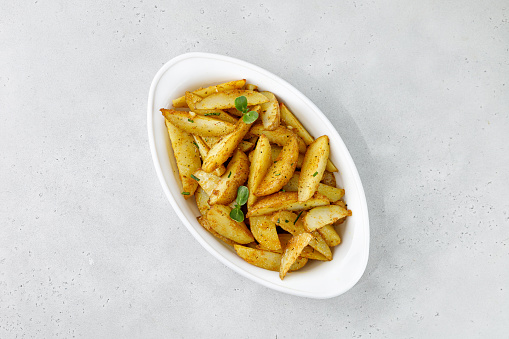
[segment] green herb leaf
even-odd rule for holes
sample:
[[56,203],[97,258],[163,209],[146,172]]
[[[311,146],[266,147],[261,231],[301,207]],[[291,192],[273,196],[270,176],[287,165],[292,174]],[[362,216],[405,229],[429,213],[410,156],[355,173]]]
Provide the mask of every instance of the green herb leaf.
[[274,175],[277,176],[281,175],[281,173],[280,173],[276,174]]
[[240,222],[244,221],[244,214],[241,209],[239,205],[235,206],[240,208],[233,208],[230,214],[230,218],[234,220],[235,221]]
[[319,172],[315,172],[313,175],[314,178],[318,173]]
[[193,120],[188,118],[188,121],[192,123],[194,123],[194,121]]
[[236,109],[244,113],[248,112],[247,111],[247,98],[244,96],[240,96],[235,99],[235,105]]
[[289,223],[289,220],[285,220],[285,223]]
[[230,170],[228,177],[229,179],[231,175],[231,171]]
[[193,175],[193,174],[189,175],[191,176],[191,178],[197,181],[200,181],[200,179]]
[[194,141],[193,140],[193,144],[198,148],[199,148],[198,144]]
[[277,223],[280,223],[280,219],[278,217]]
[[182,195],[190,195],[190,192],[181,192]]
[[302,210],[298,215],[294,222],[292,223],[296,224],[296,223],[300,217],[303,212]]
[[259,115],[256,111],[250,111],[246,113],[245,113],[243,117],[243,121],[248,124],[250,124],[254,122],[258,119]]
[[219,112],[215,112],[213,113],[207,113],[203,115],[205,116],[219,116],[220,114]]
[[249,194],[249,189],[245,186],[240,186],[238,189],[237,195],[236,202],[239,207],[247,203],[248,198]]

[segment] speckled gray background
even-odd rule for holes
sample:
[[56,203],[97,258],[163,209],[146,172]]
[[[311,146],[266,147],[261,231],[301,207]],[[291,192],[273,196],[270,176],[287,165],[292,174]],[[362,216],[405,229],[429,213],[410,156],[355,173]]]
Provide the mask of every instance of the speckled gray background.
[[[76,2],[59,1],[1,2],[0,8],[0,338],[57,337],[109,338],[116,337],[221,337],[276,338],[377,337],[402,338],[507,337],[509,333],[509,3],[505,1],[357,1],[346,2],[320,1],[266,3],[229,1],[216,5],[196,1],[157,3],[116,1]],[[146,133],[146,105],[149,86],[157,70],[170,58],[189,51],[213,52],[238,57],[272,71],[297,87],[324,111],[344,139],[357,165],[367,194],[371,220],[371,252],[368,266],[362,280],[349,292],[331,300],[312,300],[281,294],[258,285],[234,273],[207,253],[182,225],[163,193],[152,165]]]

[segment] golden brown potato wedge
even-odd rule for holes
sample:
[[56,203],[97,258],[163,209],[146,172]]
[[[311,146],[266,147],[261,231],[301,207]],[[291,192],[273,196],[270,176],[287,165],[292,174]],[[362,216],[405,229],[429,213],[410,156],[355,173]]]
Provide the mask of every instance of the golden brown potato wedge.
[[182,193],[185,199],[187,199],[193,195],[198,185],[197,181],[190,176],[194,173],[193,172],[200,168],[201,164],[199,152],[195,145],[192,135],[185,132],[176,127],[172,124],[165,120],[173,151],[176,161],[179,173],[180,180],[182,184],[183,189]]
[[262,94],[258,92],[246,90],[230,90],[228,91],[220,92],[212,94],[204,98],[200,101],[195,104],[196,109],[222,109],[235,108],[235,100],[237,97],[244,96],[246,97],[248,106],[252,106],[261,104],[270,101],[267,97]]
[[279,126],[280,122],[280,113],[279,104],[274,94],[270,92],[266,91],[259,92],[267,97],[269,101],[260,105],[261,107],[261,120],[263,125],[266,130],[275,130]]
[[[327,261],[330,259],[328,259],[322,254],[318,251],[316,250],[312,247],[308,245],[303,250],[300,256],[304,258],[312,259],[317,260],[323,261]],[[282,248],[278,250],[271,250],[266,248],[261,244],[257,245],[257,248],[264,250],[269,250],[273,252],[282,254],[283,252],[283,248],[285,248],[288,241],[292,238],[292,234],[278,234],[279,240]]]
[[326,170],[323,175],[321,182],[322,183],[333,187],[337,187],[336,179],[333,173]]
[[[319,183],[317,188],[317,192],[325,196],[329,199],[331,203],[335,202],[339,200],[343,197],[345,193],[344,189],[341,189],[323,184]],[[295,172],[290,180],[283,188],[286,191],[293,192],[298,191],[300,172]]]
[[280,110],[281,124],[285,126],[292,126],[296,134],[308,145],[312,143],[314,139],[290,110],[282,102],[280,105]]
[[[286,145],[289,139],[296,134],[292,131],[283,126],[280,126],[274,130],[270,131],[265,129],[262,124],[257,123],[252,127],[250,131],[250,135],[260,136],[261,134],[265,134],[271,143],[274,143],[280,146]],[[305,144],[301,138],[297,136],[297,139],[300,153],[305,153],[307,148]]]
[[[226,135],[217,142],[210,150],[206,158],[204,159],[202,167],[204,171],[211,172],[221,165],[231,156],[242,140],[245,135],[249,130],[253,124],[246,124],[243,119],[239,119],[236,126],[234,131]],[[257,106],[257,110],[259,111],[259,106]]]
[[247,217],[270,214],[280,210],[298,211],[310,209],[317,206],[322,206],[330,204],[329,200],[324,196],[318,193],[308,200],[304,202],[298,202],[298,192],[279,192],[262,198],[254,204],[247,214]]
[[247,179],[249,172],[249,164],[248,157],[241,151],[238,148],[234,153],[223,176],[210,196],[209,204],[212,205],[218,204],[223,205],[228,205],[236,199],[238,189]]
[[273,251],[274,250],[280,250],[281,246],[278,235],[276,229],[276,224],[271,220],[270,216],[258,216],[249,218],[250,228],[252,233],[254,237],[265,249]]
[[[245,85],[246,81],[245,79],[240,79],[242,80],[237,80],[217,85],[206,87],[208,88],[202,88],[192,91],[192,93],[196,94],[202,97],[206,97],[213,93],[226,91],[227,90],[232,90],[241,88]],[[178,98],[172,101],[173,107],[178,108],[182,108],[187,107],[186,99],[184,94],[184,96]]]
[[223,236],[236,242],[240,244],[246,244],[250,243],[254,241],[254,237],[246,226],[244,222],[237,222],[230,218],[230,213],[232,209],[228,206],[220,205],[212,205],[207,214],[207,219],[210,225],[215,231]]
[[347,209],[347,205],[344,201],[340,200],[338,202],[337,200],[334,204],[342,207],[346,209]]
[[252,160],[251,160],[247,187],[249,188],[248,209],[256,202],[257,198],[254,194],[260,184],[265,176],[268,169],[272,163],[270,149],[271,149],[270,144],[266,136],[263,135],[259,137],[255,150],[250,153],[253,154]]
[[[283,147],[272,144],[271,147],[271,157],[273,162],[276,160],[280,153]],[[304,157],[304,154],[300,153],[299,154],[297,162],[296,169],[300,169],[301,168]],[[252,160],[253,152],[249,153],[249,160],[250,162],[254,161]]]
[[199,96],[191,92],[186,92],[185,96],[187,104],[191,111],[197,114],[211,117],[234,124],[236,124],[237,120],[225,112],[221,110],[202,110],[196,109],[195,104],[203,99]]
[[[234,245],[234,248],[238,255],[247,262],[255,266],[269,270],[279,272],[281,260],[282,254],[276,253],[266,250],[252,248],[245,246],[238,245]],[[290,266],[290,271],[295,271],[301,268],[308,262],[308,258],[299,258]]]
[[229,114],[234,116],[241,117],[243,116],[243,113],[239,111],[235,108],[228,108],[230,109],[225,109],[225,111]]
[[206,217],[202,216],[197,218],[198,222],[208,231],[214,236],[227,244],[233,246],[237,243],[223,236],[215,231],[211,226]]
[[[279,227],[293,235],[296,235],[307,232],[306,231],[303,224],[301,214],[298,215],[289,211],[279,211],[272,216],[272,221],[276,223]],[[332,253],[329,247],[325,241],[322,237],[317,231],[310,232],[314,238],[310,241],[309,245],[320,253],[328,260],[332,260]]]
[[332,224],[333,223],[341,218],[348,216],[348,211],[341,206],[333,205],[328,206],[322,206],[311,209],[303,218],[304,228],[309,232],[316,230],[328,224]]
[[245,90],[257,91],[258,89],[259,88],[255,85],[246,83],[244,87]]
[[267,171],[265,176],[260,184],[254,194],[259,197],[269,195],[277,192],[291,179],[296,167],[299,154],[298,144],[296,136],[292,136],[282,150],[277,158]]
[[280,278],[282,281],[290,269],[291,265],[295,262],[300,255],[302,251],[308,244],[313,237],[310,233],[303,233],[292,237],[285,247],[281,260],[280,268],[279,273]]
[[235,128],[234,124],[216,119],[206,116],[191,114],[191,112],[162,109],[160,110],[168,121],[180,129],[188,133],[203,136],[221,136],[233,132]]
[[195,195],[197,206],[202,216],[206,216],[207,212],[210,208],[210,205],[208,204],[209,196],[203,189],[200,185],[195,192]]
[[[205,159],[210,149],[206,143],[204,141],[202,137],[196,135],[192,135],[198,148],[202,159]],[[222,165],[221,165],[212,172],[214,174],[218,176],[219,176],[223,175],[226,170],[226,168]]]
[[198,169],[192,174],[199,180],[195,180],[203,189],[206,193],[208,196],[212,195],[213,190],[217,187],[221,179],[220,177],[212,173],[208,173],[202,170],[203,169]]
[[328,136],[324,135],[315,140],[308,148],[305,155],[300,174],[299,180],[298,195],[299,201],[307,201],[316,191],[324,173],[328,158],[330,149]]
[[330,224],[322,227],[317,230],[320,234],[327,244],[328,246],[333,247],[338,245],[341,243],[341,239],[339,235],[332,224]]
[[251,142],[246,140],[242,140],[239,144],[238,148],[243,152],[245,153],[248,152],[254,148],[255,144]]

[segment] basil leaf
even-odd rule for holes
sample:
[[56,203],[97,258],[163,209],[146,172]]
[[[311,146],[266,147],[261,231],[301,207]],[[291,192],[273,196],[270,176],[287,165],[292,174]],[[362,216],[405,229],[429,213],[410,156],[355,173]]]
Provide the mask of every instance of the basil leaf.
[[240,96],[235,99],[235,105],[236,109],[244,113],[246,113],[247,109],[247,98],[244,96]]
[[249,194],[249,189],[245,186],[240,186],[238,189],[236,201],[237,205],[239,205],[239,207],[247,203],[248,198]]
[[240,222],[244,221],[244,215],[238,204],[237,206],[235,206],[239,208],[234,208],[230,213],[230,218],[234,220],[235,221]]
[[245,113],[243,117],[243,121],[248,124],[250,124],[254,122],[258,119],[259,116],[257,112],[255,111],[250,111],[246,113]]

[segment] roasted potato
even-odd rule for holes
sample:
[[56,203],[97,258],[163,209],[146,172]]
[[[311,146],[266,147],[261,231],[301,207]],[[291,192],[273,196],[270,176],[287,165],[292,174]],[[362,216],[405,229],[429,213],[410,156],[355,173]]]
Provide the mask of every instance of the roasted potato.
[[282,103],[280,105],[280,110],[281,124],[285,126],[292,126],[294,131],[298,136],[302,138],[306,145],[310,145],[314,140],[314,139],[290,110]]
[[210,208],[210,206],[208,202],[209,198],[209,196],[200,185],[195,192],[195,197],[198,209],[199,209],[200,213],[202,216],[206,216],[207,213]]
[[[292,131],[283,126],[280,126],[274,130],[266,130],[262,124],[256,123],[251,129],[249,133],[251,135],[259,136],[262,134],[266,135],[270,142],[282,146],[286,145],[288,141],[291,137],[297,135]],[[297,136],[297,140],[300,153],[305,153],[307,148],[305,144],[300,137]]]
[[304,233],[297,235],[293,236],[287,244],[282,255],[279,273],[280,279],[283,280],[287,273],[290,269],[291,265],[295,262],[300,255],[303,250],[308,244],[313,237],[310,233]]
[[195,104],[196,109],[222,109],[235,108],[235,98],[242,96],[246,97],[248,106],[252,106],[262,104],[269,101],[267,97],[262,94],[258,92],[246,90],[230,90],[228,91],[220,92],[212,94],[204,98],[200,101]]
[[329,200],[324,196],[318,193],[308,200],[304,202],[298,202],[298,192],[279,192],[265,197],[256,202],[248,212],[247,217],[270,214],[280,210],[298,211],[310,209],[317,206],[322,206],[330,204]]
[[250,229],[254,237],[265,249],[273,251],[274,250],[280,250],[281,246],[276,229],[276,224],[272,221],[270,216],[257,216],[249,218]]
[[218,204],[223,205],[227,205],[233,202],[237,195],[237,189],[244,183],[248,176],[249,172],[249,164],[248,157],[241,151],[238,148],[234,153],[223,176],[210,196],[209,204],[212,205]]
[[[257,249],[239,245],[234,245],[234,248],[238,255],[247,262],[255,266],[276,272],[280,270],[281,259],[282,255],[278,253],[276,253],[266,250]],[[295,271],[301,268],[308,262],[308,258],[297,258],[288,271]]]
[[[319,183],[317,187],[317,192],[327,197],[330,201],[332,203],[337,201],[343,197],[345,192],[344,189],[334,187]],[[295,172],[292,177],[289,181],[283,188],[285,191],[294,192],[298,191],[300,172]]]
[[[337,187],[336,179],[333,173],[326,170],[323,175],[321,182],[322,183],[329,186],[336,187]],[[300,168],[299,166],[298,168]]]
[[233,246],[237,243],[223,236],[215,231],[211,226],[206,217],[202,216],[197,218],[198,222],[208,231],[214,236],[229,245]]
[[[312,247],[308,245],[303,250],[300,256],[304,258],[323,261],[328,261],[328,259],[322,254],[318,251],[316,250]],[[288,241],[292,238],[292,234],[288,234],[284,233],[286,234],[278,234],[280,244],[281,244],[282,249],[275,250],[271,250],[264,247],[261,243],[257,245],[257,248],[264,250],[269,250],[273,252],[282,254],[283,252],[283,248],[285,248]]]
[[[202,159],[206,159],[205,158],[210,150],[209,146],[205,143],[202,137],[196,135],[192,135],[198,148]],[[226,170],[226,168],[222,165],[221,165],[213,171],[213,174],[219,176],[223,175]]]
[[277,158],[267,171],[265,176],[260,184],[254,194],[259,197],[269,195],[277,192],[291,179],[296,167],[299,154],[297,140],[297,136],[292,136],[284,147]]
[[[228,90],[232,90],[241,88],[245,85],[246,81],[245,79],[240,79],[242,80],[237,80],[217,85],[206,87],[208,88],[201,88],[191,92],[198,95],[201,97],[205,97],[213,93],[222,92]],[[183,108],[187,106],[185,95],[174,100],[173,101],[173,107],[178,108]]]
[[254,194],[260,184],[265,176],[268,169],[272,163],[271,156],[271,147],[269,142],[266,136],[262,135],[258,139],[256,147],[253,152],[250,153],[253,154],[252,160],[251,160],[247,187],[249,188],[248,209],[256,202],[257,198]]
[[220,205],[213,205],[208,211],[206,216],[210,225],[215,231],[223,236],[240,244],[247,244],[253,242],[254,238],[251,232],[246,226],[244,222],[237,222],[230,218],[230,213],[232,209],[228,206]]
[[316,230],[326,225],[331,224],[340,219],[349,215],[349,211],[340,206],[334,205],[330,205],[328,206],[322,206],[311,209],[304,217],[303,220],[304,228],[309,232]]
[[173,151],[176,161],[183,189],[182,193],[185,199],[187,199],[194,194],[198,184],[191,176],[193,172],[200,168],[201,164],[200,157],[198,150],[194,144],[194,140],[191,134],[185,132],[179,129],[169,122],[165,120]]
[[255,85],[246,83],[244,87],[242,88],[246,90],[257,91],[258,89],[259,88]]
[[332,224],[330,224],[322,227],[316,230],[320,233],[320,234],[327,244],[328,246],[333,247],[339,245],[341,242],[341,238],[337,232]]
[[233,132],[235,128],[235,125],[231,123],[206,116],[198,115],[194,114],[194,117],[191,112],[161,109],[161,112],[168,121],[180,129],[188,133],[203,136],[221,136]]
[[208,173],[202,170],[203,169],[197,169],[193,174],[193,176],[197,178],[197,180],[192,179],[203,188],[207,195],[212,195],[213,190],[217,187],[221,179],[220,177],[212,173]]
[[259,92],[267,97],[269,101],[260,105],[261,109],[261,120],[263,125],[266,130],[275,130],[279,126],[280,122],[280,113],[279,104],[274,94],[270,92],[266,91]]
[[316,191],[324,173],[328,158],[330,149],[328,136],[324,135],[315,140],[308,148],[305,155],[301,170],[299,179],[298,196],[299,201],[307,201]]

